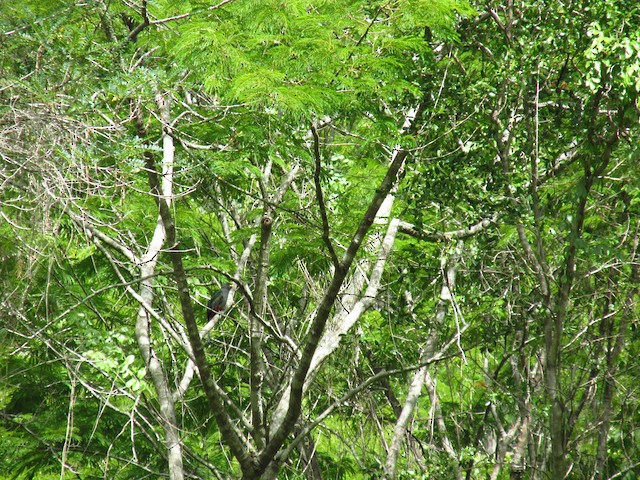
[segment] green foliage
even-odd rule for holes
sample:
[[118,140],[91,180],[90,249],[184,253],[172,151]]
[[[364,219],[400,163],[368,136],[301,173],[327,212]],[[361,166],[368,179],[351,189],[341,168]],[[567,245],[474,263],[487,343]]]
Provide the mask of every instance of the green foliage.
[[[470,12],[463,2],[400,2],[393,6],[382,3],[328,1],[313,5],[304,0],[291,2],[237,2],[235,8],[216,12],[214,22],[209,15],[188,25],[175,49],[176,56],[186,67],[202,73],[205,86],[229,103],[242,103],[261,112],[273,111],[296,120],[319,118],[346,110],[369,108],[379,109],[381,101],[394,103],[406,96],[420,97],[420,91],[414,80],[421,59],[430,57],[429,45],[423,37],[425,27],[434,28],[443,33],[452,31],[452,12],[457,8],[461,14]],[[407,63],[407,57],[415,57],[418,65]],[[363,13],[368,20],[364,25],[359,18]],[[392,21],[397,16],[401,21]]]
[[[546,468],[550,405],[544,383],[546,328],[564,291],[570,296],[562,327],[559,375],[570,461],[576,478],[590,478],[594,472],[599,428],[607,410],[611,414],[604,476],[637,475],[639,407],[637,392],[637,219],[640,214],[640,185],[637,108],[640,45],[638,7],[632,1],[555,3],[527,0],[513,8],[495,1],[472,8],[456,0],[232,1],[216,8],[204,1],[146,2],[146,13],[128,2],[69,3],[51,0],[3,3],[0,9],[0,198],[0,478],[59,478],[62,449],[69,446],[67,462],[79,477],[138,478],[167,472],[156,395],[135,340],[139,265],[129,259],[144,255],[158,220],[157,199],[149,193],[148,160],[161,164],[163,132],[171,131],[176,149],[173,213],[197,319],[204,323],[206,299],[236,268],[282,178],[297,164],[302,168],[274,214],[265,321],[275,329],[264,335],[265,409],[270,414],[299,355],[279,334],[301,345],[332,269],[315,188],[316,157],[308,127],[319,127],[320,181],[326,205],[330,239],[340,257],[385,172],[390,151],[397,145],[412,150],[392,214],[424,231],[428,241],[398,234],[384,273],[383,289],[318,374],[305,401],[301,428],[380,369],[401,369],[418,363],[427,338],[450,343],[444,359],[430,367],[445,429],[436,424],[433,401],[423,390],[409,428],[407,455],[398,462],[398,478],[449,478],[457,467],[469,478],[488,478],[496,465],[496,454],[482,442],[517,426],[525,409],[530,421],[529,469]],[[376,382],[340,406],[313,432],[315,459],[324,478],[380,478],[397,414],[392,398],[402,405],[413,371]],[[215,377],[239,409],[231,414],[237,428],[244,428],[237,412],[250,409],[250,316],[248,299],[236,292],[235,303],[204,340]],[[186,468],[193,477],[239,477],[196,378],[176,406]],[[150,339],[172,389],[180,383],[188,357],[171,335],[183,335],[183,316],[170,262],[163,250],[154,279],[154,307],[166,324],[153,323]],[[442,322],[434,321],[442,284],[442,260],[460,257],[454,298]],[[497,222],[460,243],[442,236],[497,214]],[[282,478],[303,478],[304,455],[296,450],[283,467]],[[258,257],[253,252],[240,276],[250,292],[255,285]],[[515,442],[510,441],[498,478],[509,478]],[[171,122],[163,123],[157,95],[171,97]],[[70,213],[79,213],[112,242],[101,242]],[[412,128],[403,132],[404,114],[421,102],[421,111]],[[361,250],[358,269],[374,263],[376,251]],[[577,272],[567,290],[567,259],[574,255]],[[145,13],[152,23],[130,38]],[[603,392],[615,380],[609,406]],[[448,438],[454,455],[442,447]],[[543,292],[541,270],[549,284]]]

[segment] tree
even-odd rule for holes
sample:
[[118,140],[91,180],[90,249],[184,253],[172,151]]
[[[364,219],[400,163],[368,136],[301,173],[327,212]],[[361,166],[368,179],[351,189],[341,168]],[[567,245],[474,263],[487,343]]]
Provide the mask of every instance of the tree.
[[[71,6],[53,0],[4,6],[0,95],[2,242],[3,381],[0,387],[2,449],[8,452],[0,476],[68,475],[137,478],[145,476],[243,478],[606,478],[636,474],[637,396],[634,389],[638,284],[638,154],[633,139],[638,127],[636,9],[625,0],[607,4],[526,2],[469,6],[455,1],[251,2],[101,2]],[[230,283],[228,309],[212,316],[206,311],[210,293]]]
[[[182,428],[176,405],[183,399],[195,370],[200,378],[221,439],[229,448],[246,478],[273,477],[294,451],[311,460],[312,447],[305,444],[314,420],[300,418],[303,400],[322,362],[339,347],[339,335],[324,334],[333,306],[385,198],[384,216],[389,216],[390,194],[408,155],[406,148],[393,146],[410,127],[409,106],[420,101],[420,92],[407,77],[418,68],[407,52],[428,56],[430,46],[421,35],[425,25],[445,31],[453,20],[452,5],[438,6],[437,17],[407,17],[397,26],[392,19],[410,6],[328,3],[323,10],[310,10],[305,3],[291,4],[293,22],[282,16],[281,31],[260,28],[254,35],[246,35],[259,17],[275,12],[272,5],[258,6],[240,3],[232,9],[213,8],[217,26],[208,32],[197,19],[211,17],[211,8],[192,13],[176,53],[192,70],[151,67],[155,40],[163,41],[163,33],[145,37],[150,27],[161,28],[172,19],[143,3],[139,10],[98,4],[77,22],[76,11],[51,4],[48,18],[74,19],[80,27],[94,13],[101,29],[95,33],[97,49],[87,56],[88,63],[119,72],[73,88],[78,100],[73,106],[90,126],[83,129],[92,139],[76,148],[65,146],[53,156],[56,192],[45,191],[54,211],[62,213],[71,240],[78,233],[87,239],[85,258],[97,272],[106,272],[138,306],[135,337],[144,370],[151,382],[148,387],[136,371],[126,373],[135,383],[126,382],[125,400],[137,405],[147,390],[152,389],[158,404],[144,402],[162,426],[169,476],[177,479],[185,476]],[[187,269],[203,262],[188,251],[208,246],[195,239],[184,245],[182,220],[196,205],[176,205],[175,176],[192,183],[202,201],[196,215],[207,222],[206,204],[217,201],[220,214],[211,227],[222,229],[220,241],[210,243],[229,250],[230,262],[218,263],[219,274],[235,263],[237,270],[227,276],[239,286],[249,308],[240,312],[245,334],[234,337],[240,353],[247,347],[248,371],[242,367],[226,374],[250,386],[250,396],[230,396],[223,374],[232,361],[215,370],[207,357],[196,318]],[[327,257],[315,265],[299,264],[306,272],[315,269],[304,292],[316,306],[307,326],[296,313],[287,325],[270,315],[288,306],[269,307],[267,289],[270,278],[273,227],[293,228],[282,221],[289,212],[308,227],[319,221]],[[373,154],[387,157],[388,166],[369,161],[381,185],[374,193],[360,193],[359,207],[338,222],[331,222],[330,212],[341,207],[334,197],[345,188],[327,179],[327,170],[348,180],[362,160]],[[364,149],[338,146],[328,159],[318,134],[348,138],[373,125],[368,109],[378,112],[382,136],[394,132],[383,143],[372,136]],[[67,346],[60,330],[47,348],[64,347],[61,357],[115,371],[121,367],[80,338],[80,345]],[[194,47],[235,39],[245,53],[224,64],[199,61],[207,53]],[[219,78],[228,70],[232,77],[222,85],[228,96],[209,97],[200,91],[197,76],[210,67],[221,67],[205,86],[220,94]],[[177,293],[173,295],[158,269],[166,248]],[[60,321],[79,306],[63,304],[45,312]],[[333,316],[333,326],[346,333],[358,317]],[[76,375],[88,384],[100,402],[109,403],[91,378]],[[176,173],[175,141],[181,142],[184,170]],[[309,62],[282,67],[282,61],[303,53]],[[309,202],[316,207],[300,214],[285,205]],[[80,174],[62,175],[66,164],[80,163]],[[206,172],[215,184],[199,186],[194,180]],[[385,261],[381,257],[376,265],[362,258],[360,268],[377,265],[379,277]],[[260,52],[274,41],[273,58],[265,60]],[[156,304],[160,284],[167,303],[160,310]],[[280,283],[297,270],[282,269],[276,276]],[[81,65],[71,72],[77,80],[88,76]],[[256,199],[262,207],[261,217],[250,217]],[[300,182],[300,195],[286,197],[295,182]],[[334,243],[353,235],[343,252]],[[303,163],[312,165],[312,175],[300,175]],[[326,293],[308,288],[329,281]],[[214,151],[210,159],[198,153],[198,147]],[[155,204],[159,214],[155,221],[147,212]],[[253,264],[253,280],[247,281],[245,269]],[[75,468],[62,456],[62,471]],[[378,94],[363,102],[374,84]],[[174,390],[169,372],[179,372]],[[232,99],[241,102],[234,107],[220,106]],[[153,233],[147,236],[138,225],[148,225]],[[92,175],[83,176],[84,165],[92,166]],[[141,182],[146,173],[150,197]],[[250,407],[250,419],[244,419],[243,407]],[[370,248],[389,249],[373,240]],[[38,333],[37,319],[27,325]],[[21,156],[16,157],[19,170],[25,166]],[[302,248],[318,248],[313,239]],[[54,99],[58,89],[44,89]],[[240,251],[234,237],[245,240]],[[311,143],[301,132],[312,131]],[[218,318],[202,330],[210,332]],[[157,166],[155,156],[161,150],[162,158]],[[223,125],[211,130],[214,119]],[[188,84],[185,74],[197,79]],[[152,145],[162,137],[162,147]],[[355,286],[350,294],[361,295]],[[72,431],[64,441],[71,443]]]
[[[623,2],[606,6],[608,14],[575,1],[567,10],[534,1],[504,6],[491,5],[461,31],[463,47],[451,51],[446,88],[455,93],[445,98],[443,121],[454,130],[438,144],[439,151],[453,153],[425,166],[409,201],[414,205],[434,204],[447,217],[457,220],[460,216],[498,214],[501,237],[483,236],[475,262],[467,264],[470,270],[479,272],[480,280],[467,286],[467,303],[476,304],[477,317],[491,323],[477,325],[477,331],[502,339],[501,345],[485,346],[478,377],[508,394],[507,398],[490,398],[484,416],[495,424],[465,433],[479,445],[484,436],[492,434],[497,461],[490,475],[497,479],[504,462],[510,461],[511,478],[522,478],[528,472],[549,470],[551,479],[569,475],[603,477],[606,438],[601,421],[608,422],[612,407],[609,387],[611,359],[618,356],[632,318],[637,318],[636,302],[629,299],[637,295],[636,259],[637,225],[628,215],[631,202],[621,200],[629,188],[636,190],[636,149],[625,140],[637,123],[637,88],[626,72],[637,69],[637,60],[621,56],[623,45],[636,52],[636,35],[625,29],[634,13]],[[435,220],[417,207],[418,223],[428,225]],[[469,475],[478,463],[477,453],[468,463]],[[533,439],[541,434],[550,443],[536,444]],[[459,195],[442,195],[441,185]],[[467,98],[481,98],[481,102],[467,102]]]

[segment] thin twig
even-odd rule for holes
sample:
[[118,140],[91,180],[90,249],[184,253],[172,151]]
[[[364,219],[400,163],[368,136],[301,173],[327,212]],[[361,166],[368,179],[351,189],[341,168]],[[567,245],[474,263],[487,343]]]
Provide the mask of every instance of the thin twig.
[[311,125],[311,132],[313,136],[313,150],[315,161],[314,179],[316,192],[316,197],[318,204],[322,221],[322,239],[329,252],[333,264],[337,269],[339,265],[339,260],[331,242],[329,226],[327,215],[326,207],[323,194],[320,175],[321,169],[321,158],[319,148],[319,139],[317,131],[314,125]]

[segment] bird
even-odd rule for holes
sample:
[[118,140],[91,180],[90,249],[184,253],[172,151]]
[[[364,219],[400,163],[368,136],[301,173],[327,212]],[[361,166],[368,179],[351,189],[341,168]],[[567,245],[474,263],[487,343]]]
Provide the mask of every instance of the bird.
[[214,293],[208,303],[207,308],[207,321],[211,320],[217,313],[221,312],[225,308],[227,301],[229,292],[231,288],[230,284],[223,284],[221,289]]

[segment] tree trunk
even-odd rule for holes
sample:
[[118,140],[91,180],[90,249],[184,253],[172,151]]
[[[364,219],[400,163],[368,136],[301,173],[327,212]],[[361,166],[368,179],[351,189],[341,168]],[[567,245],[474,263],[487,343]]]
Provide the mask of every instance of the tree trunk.
[[[177,422],[173,396],[168,385],[163,366],[153,350],[151,339],[151,319],[147,309],[152,305],[154,296],[153,287],[153,277],[158,258],[165,241],[165,231],[161,216],[158,215],[154,234],[147,250],[140,263],[140,277],[146,279],[141,282],[139,294],[144,303],[139,307],[135,333],[141,355],[146,365],[148,374],[151,378],[157,395],[160,408],[160,422],[165,435],[165,442],[170,480],[180,480],[184,479],[182,452],[179,426]],[[163,143],[162,182],[160,188],[162,196],[169,205],[172,200],[174,148],[172,138],[165,133]],[[164,119],[169,114],[168,103],[161,113]],[[147,155],[147,160],[156,171],[152,156]]]

